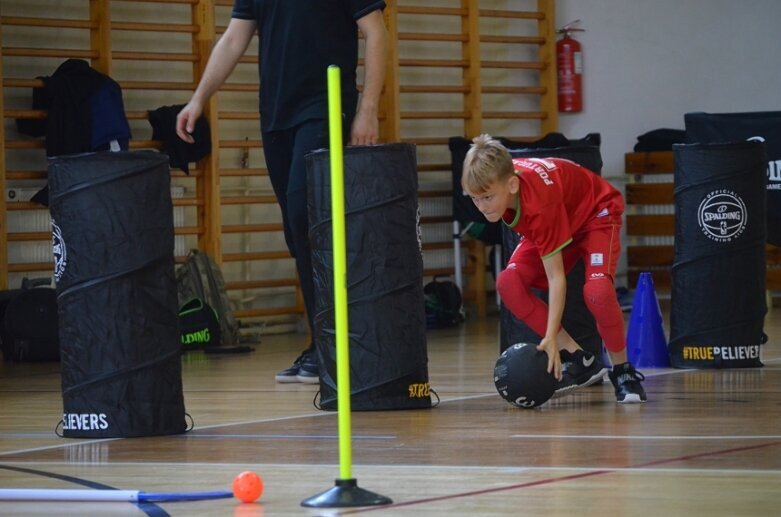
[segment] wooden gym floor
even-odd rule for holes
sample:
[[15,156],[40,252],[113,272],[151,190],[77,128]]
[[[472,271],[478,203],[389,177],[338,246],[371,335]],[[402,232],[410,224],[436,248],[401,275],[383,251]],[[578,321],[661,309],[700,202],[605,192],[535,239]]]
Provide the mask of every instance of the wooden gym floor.
[[353,413],[353,474],[361,487],[392,498],[394,505],[352,509],[308,509],[299,502],[332,487],[339,476],[336,414],[313,408],[314,386],[275,384],[273,374],[294,359],[306,337],[299,335],[266,336],[250,355],[185,355],[183,377],[186,408],[196,424],[191,432],[178,436],[104,440],[62,439],[53,432],[62,411],[59,365],[0,363],[0,488],[116,489],[167,492],[229,490],[233,477],[243,470],[255,470],[265,480],[265,492],[257,504],[243,504],[234,499],[147,504],[117,503],[0,502],[0,515],[330,516],[372,513],[393,516],[585,515],[618,516],[779,516],[781,505],[781,307],[768,314],[766,330],[771,339],[762,352],[765,368],[716,371],[702,370],[645,369],[648,404],[617,406],[609,384],[589,388],[535,410],[514,409],[496,394],[491,374],[498,350],[496,317],[428,333],[430,379],[442,402],[432,410]]

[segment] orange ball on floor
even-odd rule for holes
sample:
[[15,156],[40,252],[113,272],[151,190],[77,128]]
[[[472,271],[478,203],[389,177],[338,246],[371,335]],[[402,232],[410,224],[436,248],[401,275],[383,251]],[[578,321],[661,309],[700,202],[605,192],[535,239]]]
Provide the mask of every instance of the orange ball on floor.
[[263,489],[263,482],[259,475],[252,471],[244,471],[236,476],[233,481],[232,487],[234,496],[238,499],[245,503],[251,503],[257,500],[262,495]]

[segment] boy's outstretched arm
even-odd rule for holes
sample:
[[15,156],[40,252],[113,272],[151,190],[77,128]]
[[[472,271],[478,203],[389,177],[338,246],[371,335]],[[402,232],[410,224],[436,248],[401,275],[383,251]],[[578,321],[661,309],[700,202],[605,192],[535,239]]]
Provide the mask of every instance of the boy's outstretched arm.
[[537,349],[548,353],[548,372],[553,374],[556,379],[561,379],[561,364],[556,336],[559,332],[566,299],[566,276],[561,251],[542,259],[549,286],[548,315],[546,333]]

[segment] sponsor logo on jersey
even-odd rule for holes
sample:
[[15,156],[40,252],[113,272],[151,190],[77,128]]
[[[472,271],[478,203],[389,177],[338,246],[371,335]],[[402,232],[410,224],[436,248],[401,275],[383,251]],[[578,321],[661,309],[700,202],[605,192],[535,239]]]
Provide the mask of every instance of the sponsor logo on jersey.
[[521,162],[521,165],[533,171],[541,178],[545,185],[549,186],[554,184],[553,180],[549,177],[549,172],[555,169],[556,165],[552,162],[541,158],[529,158]]
[[592,253],[590,256],[590,264],[593,266],[600,266],[604,265],[604,257],[602,253]]

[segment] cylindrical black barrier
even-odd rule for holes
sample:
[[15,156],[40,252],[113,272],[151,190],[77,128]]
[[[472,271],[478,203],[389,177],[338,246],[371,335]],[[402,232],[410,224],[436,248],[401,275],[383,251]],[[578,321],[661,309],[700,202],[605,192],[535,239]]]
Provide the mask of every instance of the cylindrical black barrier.
[[[418,222],[417,179],[415,147],[407,143],[390,145],[347,147],[344,156],[344,179],[346,226],[347,282],[351,403],[352,410],[374,410],[427,408],[431,406],[427,366],[426,329],[422,275],[422,256]],[[313,333],[320,364],[320,408],[328,410],[337,409],[336,356],[334,306],[330,163],[327,149],[307,154],[309,222],[316,301]]]
[[[602,352],[602,340],[596,328],[596,324],[593,316],[586,306],[583,296],[584,275],[585,269],[581,260],[567,275],[567,297],[561,324],[583,349],[601,358]],[[544,157],[564,158],[579,164],[600,175],[603,164],[599,147],[595,146],[568,146],[545,149],[511,149],[510,153],[513,158]],[[541,338],[523,322],[519,320],[502,304],[500,310],[500,351],[503,351],[513,344],[521,342],[539,343]],[[503,225],[503,261],[505,265],[520,241],[520,235]],[[538,295],[547,302],[547,292],[539,292]]]
[[674,261],[672,271],[670,357],[673,366],[684,368],[721,368],[762,366],[760,352],[764,317],[766,313],[765,294],[766,260],[765,173],[767,161],[764,144],[756,142],[674,145],[675,177],[674,200],[676,217]]
[[767,199],[767,242],[781,247],[781,111],[768,112],[708,113],[697,112],[685,114],[686,139],[688,143],[707,143],[734,142],[744,140],[765,142],[767,157],[766,191]]
[[130,437],[182,433],[186,428],[181,378],[180,341],[173,251],[174,243],[173,220],[168,159],[165,155],[149,152],[120,152],[66,156],[52,160],[48,170],[57,292],[64,414],[62,422],[64,437]]

